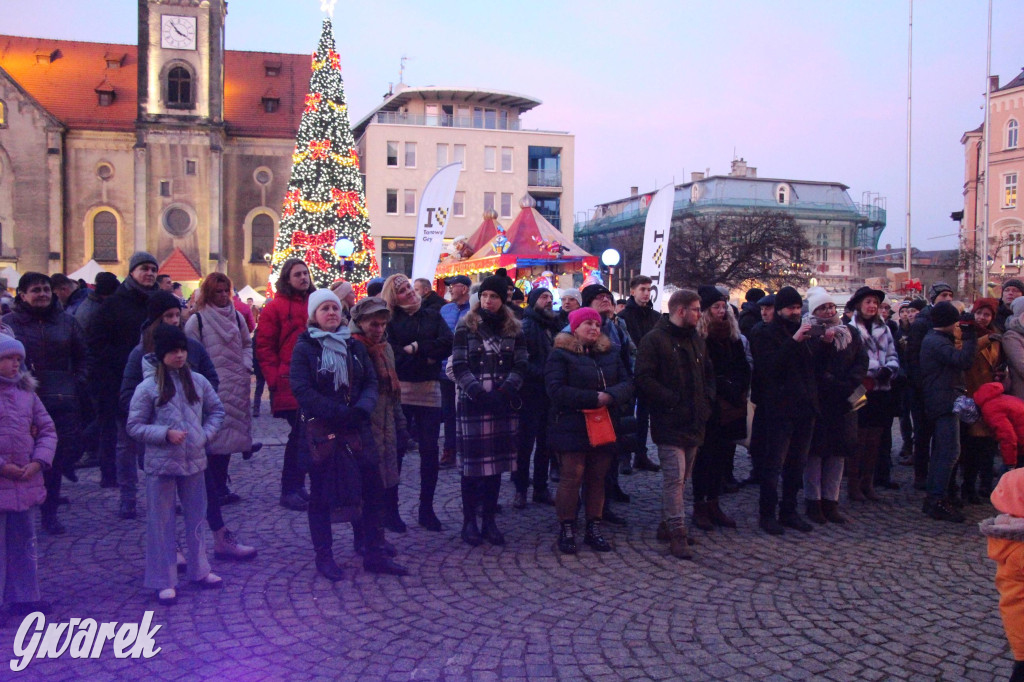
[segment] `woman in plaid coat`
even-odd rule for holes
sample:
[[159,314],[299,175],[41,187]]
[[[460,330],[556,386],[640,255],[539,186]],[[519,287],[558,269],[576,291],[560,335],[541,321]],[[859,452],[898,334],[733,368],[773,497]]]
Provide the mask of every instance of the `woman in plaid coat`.
[[[504,544],[504,538],[495,523],[502,472],[516,471],[517,449],[518,411],[522,406],[520,395],[528,359],[528,352],[520,323],[506,305],[507,285],[505,278],[494,276],[484,279],[479,291],[479,302],[459,323],[456,329],[452,357],[452,368],[459,391],[456,406],[457,450],[461,455],[461,479],[464,522],[461,536],[466,543],[476,547],[484,539],[494,545]],[[476,507],[482,507],[483,525],[477,527]]]

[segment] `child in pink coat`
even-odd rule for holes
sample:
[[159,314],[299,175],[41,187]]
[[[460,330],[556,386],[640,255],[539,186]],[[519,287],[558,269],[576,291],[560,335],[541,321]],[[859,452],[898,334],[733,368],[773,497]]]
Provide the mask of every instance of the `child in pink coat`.
[[32,507],[40,505],[46,497],[42,471],[50,466],[54,456],[57,440],[54,424],[35,392],[36,380],[22,367],[25,357],[24,346],[13,337],[0,334],[0,588],[3,602],[16,614],[22,615],[38,611],[49,612],[49,604],[40,600],[37,572],[37,549]]
[[985,424],[993,430],[999,442],[1001,454],[1007,467],[1017,467],[1020,455],[1024,453],[1024,400],[1005,394],[1003,385],[998,382],[989,382],[979,387],[974,396],[974,400],[980,411]]

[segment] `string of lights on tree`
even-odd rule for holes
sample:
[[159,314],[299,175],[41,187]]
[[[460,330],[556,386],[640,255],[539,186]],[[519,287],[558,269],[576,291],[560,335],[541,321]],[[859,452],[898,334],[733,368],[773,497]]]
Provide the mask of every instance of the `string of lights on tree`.
[[318,287],[327,287],[340,277],[352,283],[357,295],[364,295],[368,280],[379,275],[380,271],[375,252],[360,174],[360,164],[347,112],[339,55],[336,51],[331,21],[325,18],[317,51],[312,55],[312,76],[297,137],[290,180],[284,201],[280,226],[271,263],[271,289],[276,282],[283,264],[288,258],[301,258],[308,265],[312,281]]

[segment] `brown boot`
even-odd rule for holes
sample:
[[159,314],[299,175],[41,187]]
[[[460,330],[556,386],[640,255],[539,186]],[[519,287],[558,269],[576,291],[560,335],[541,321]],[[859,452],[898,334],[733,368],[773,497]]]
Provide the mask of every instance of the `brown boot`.
[[838,502],[827,500],[821,500],[821,508],[824,518],[829,522],[839,524],[843,524],[847,523],[847,519],[838,512]]
[[710,531],[714,530],[714,524],[711,517],[711,513],[710,502],[694,502],[693,525],[702,530],[706,531]]
[[827,518],[823,513],[822,501],[818,500],[805,500],[806,510],[806,515],[808,519],[817,524],[824,524],[827,522]]
[[694,557],[687,541],[687,532],[685,528],[681,527],[672,530],[670,533],[670,555],[676,558],[689,560]]
[[733,529],[737,528],[737,522],[724,513],[720,507],[718,499],[709,500],[710,517],[713,523],[718,526]]

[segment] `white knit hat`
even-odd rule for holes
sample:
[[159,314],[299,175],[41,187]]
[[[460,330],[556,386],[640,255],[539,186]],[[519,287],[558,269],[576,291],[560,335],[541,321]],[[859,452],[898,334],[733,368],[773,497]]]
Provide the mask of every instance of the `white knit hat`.
[[332,301],[338,304],[341,309],[341,302],[337,295],[329,289],[322,288],[316,290],[309,296],[307,306],[308,316],[311,320],[314,316],[315,312],[324,302]]
[[834,298],[826,291],[819,286],[808,291],[806,295],[808,310],[812,314],[817,308],[829,303],[836,304]]

